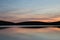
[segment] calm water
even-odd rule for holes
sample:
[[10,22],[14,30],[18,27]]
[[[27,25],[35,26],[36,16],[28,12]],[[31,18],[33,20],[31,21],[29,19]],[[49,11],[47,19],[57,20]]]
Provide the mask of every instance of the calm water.
[[[0,40],[60,40],[60,28],[56,28],[60,26],[30,26],[32,25],[28,26],[18,26],[14,25],[16,26],[12,25],[14,26],[0,26],[1,27],[10,27],[12,28],[0,29]],[[21,27],[47,27],[45,28],[19,28]]]

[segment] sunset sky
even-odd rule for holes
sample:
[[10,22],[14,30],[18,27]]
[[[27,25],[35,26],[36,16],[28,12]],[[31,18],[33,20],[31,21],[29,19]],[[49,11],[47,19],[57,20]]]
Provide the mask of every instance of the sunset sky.
[[49,22],[60,21],[60,0],[0,0],[0,20],[10,21],[14,22],[18,22],[29,21],[40,21]]

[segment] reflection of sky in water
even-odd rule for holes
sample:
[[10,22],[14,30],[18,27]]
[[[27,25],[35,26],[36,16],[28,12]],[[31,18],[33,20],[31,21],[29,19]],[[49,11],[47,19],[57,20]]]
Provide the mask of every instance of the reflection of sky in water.
[[35,29],[23,28],[10,28],[2,30],[0,30],[0,40],[60,40],[60,28],[55,28],[51,27],[49,28],[43,28]]

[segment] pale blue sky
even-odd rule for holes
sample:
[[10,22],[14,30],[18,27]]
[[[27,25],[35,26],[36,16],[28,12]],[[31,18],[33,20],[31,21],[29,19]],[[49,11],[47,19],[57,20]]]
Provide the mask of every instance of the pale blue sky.
[[0,11],[2,11],[13,10],[23,8],[33,8],[31,9],[38,8],[44,7],[43,8],[47,7],[45,8],[49,7],[60,6],[60,0],[0,0]]

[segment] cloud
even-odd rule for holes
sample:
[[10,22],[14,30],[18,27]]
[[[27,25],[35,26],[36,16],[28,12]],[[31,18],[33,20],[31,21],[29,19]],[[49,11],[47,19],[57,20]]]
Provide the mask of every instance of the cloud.
[[18,9],[6,12],[4,13],[3,11],[3,15],[1,12],[0,15],[0,20],[6,20],[15,22],[19,22],[20,20],[20,22],[23,21],[35,20],[46,21],[51,21],[49,22],[54,21],[59,21],[60,19],[60,8],[45,8],[43,9]]

